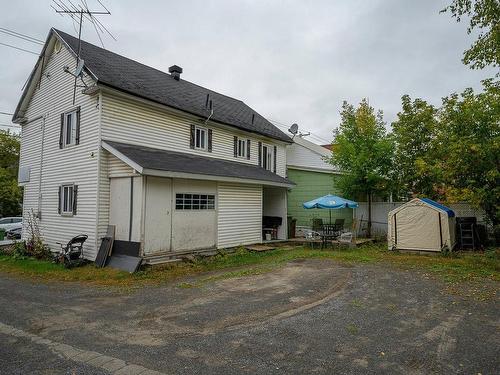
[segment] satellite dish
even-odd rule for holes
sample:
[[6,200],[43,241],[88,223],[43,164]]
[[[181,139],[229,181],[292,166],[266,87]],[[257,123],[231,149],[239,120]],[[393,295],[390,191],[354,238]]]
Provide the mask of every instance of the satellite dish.
[[292,124],[290,128],[289,127],[288,131],[295,136],[298,132],[298,126],[295,122],[294,124]]
[[85,60],[81,59],[78,64],[75,70],[75,77],[79,77],[81,74],[83,70],[84,65],[84,61]]

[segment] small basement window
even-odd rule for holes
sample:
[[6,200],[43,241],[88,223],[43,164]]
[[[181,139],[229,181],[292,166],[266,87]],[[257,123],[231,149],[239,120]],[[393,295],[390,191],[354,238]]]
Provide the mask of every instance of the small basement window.
[[176,210],[211,210],[215,209],[215,195],[205,194],[198,194],[176,193]]

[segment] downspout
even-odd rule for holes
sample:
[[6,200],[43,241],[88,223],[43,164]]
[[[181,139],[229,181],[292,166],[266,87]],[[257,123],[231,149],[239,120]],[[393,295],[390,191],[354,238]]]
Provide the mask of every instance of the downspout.
[[[45,115],[41,116],[40,116],[42,120],[41,131],[41,141],[40,160],[38,188],[38,200],[37,217],[40,221],[41,219],[41,215],[42,215],[41,211],[42,199],[42,179],[43,167],[44,145],[45,120],[46,119]],[[37,119],[31,120],[34,121],[39,118],[35,118]]]
[[[101,182],[101,171],[102,165],[101,161],[102,153],[101,149],[102,125],[102,94],[100,91],[97,103],[99,113],[98,118],[98,128],[97,151],[97,178],[96,201],[96,211],[95,234],[95,248],[99,249],[100,244],[99,243],[100,240],[99,235],[100,213],[100,204]],[[108,226],[109,224],[109,214],[108,216]]]

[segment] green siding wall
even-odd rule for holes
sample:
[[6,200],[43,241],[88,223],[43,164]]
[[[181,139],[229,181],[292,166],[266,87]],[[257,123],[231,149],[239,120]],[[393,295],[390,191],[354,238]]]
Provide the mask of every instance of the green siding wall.
[[[296,225],[305,226],[312,226],[312,218],[322,218],[324,223],[328,223],[329,219],[329,210],[321,209],[304,209],[302,205],[303,203],[328,194],[340,195],[340,193],[335,187],[335,180],[336,176],[332,174],[292,169],[288,169],[287,173],[287,177],[297,185],[288,192],[288,215],[298,220]],[[331,210],[332,214],[332,223],[337,218],[344,218],[346,228],[352,224],[353,209],[339,209],[337,210]]]

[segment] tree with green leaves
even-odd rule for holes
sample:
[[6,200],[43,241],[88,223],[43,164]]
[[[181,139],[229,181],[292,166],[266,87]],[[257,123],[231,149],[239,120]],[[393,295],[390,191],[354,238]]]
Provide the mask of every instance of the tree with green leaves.
[[468,65],[473,69],[482,69],[487,66],[500,67],[500,0],[453,0],[451,4],[440,12],[450,12],[452,16],[459,22],[465,17],[469,17],[469,25],[466,32],[470,34],[475,31],[479,32],[477,39],[468,50],[464,52],[463,63]]
[[22,198],[22,191],[17,182],[17,177],[19,161],[20,140],[18,136],[8,131],[4,131],[0,130],[0,217],[5,216],[14,216],[20,214]]
[[441,193],[448,203],[463,201],[470,202],[484,209],[490,222],[495,226],[500,224],[500,86],[498,82],[494,83],[490,80],[485,82],[484,91],[476,95],[470,87],[460,94],[453,94],[443,99],[443,104],[439,113],[439,125],[433,144],[433,151],[434,165],[429,165],[432,169],[440,171]]
[[397,182],[398,188],[398,196],[406,198],[410,198],[416,193],[428,196],[434,196],[434,188],[435,176],[430,169],[425,167],[429,164],[429,158],[432,158],[431,142],[437,130],[437,109],[424,100],[416,98],[412,101],[409,95],[402,96],[402,110],[398,113],[396,121],[392,123],[393,135],[396,147],[395,152],[395,170],[394,177]]
[[382,112],[376,112],[369,104],[367,99],[363,99],[357,108],[347,102],[343,103],[341,114],[341,123],[334,135],[335,150],[330,161],[334,165],[339,167],[342,173],[338,179],[338,187],[346,197],[355,197],[362,196],[367,198],[369,207],[368,228],[368,236],[371,236],[371,203],[373,194],[384,195],[390,193],[392,186],[390,175],[392,167],[394,146],[392,138],[387,134]]

